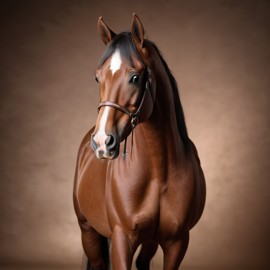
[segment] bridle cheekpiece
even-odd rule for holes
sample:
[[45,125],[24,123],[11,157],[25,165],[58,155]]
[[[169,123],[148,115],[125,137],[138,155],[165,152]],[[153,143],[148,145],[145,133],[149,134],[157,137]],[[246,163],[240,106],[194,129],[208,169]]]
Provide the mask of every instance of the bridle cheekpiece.
[[[142,109],[146,95],[147,91],[150,91],[150,94],[152,98],[153,103],[154,102],[154,98],[152,86],[152,76],[151,71],[149,67],[146,67],[146,75],[144,80],[145,82],[145,86],[143,89],[143,94],[139,105],[137,109],[134,113],[125,107],[111,101],[107,101],[101,102],[100,103],[98,107],[98,113],[100,109],[100,108],[106,106],[112,107],[126,114],[130,117],[130,121],[132,129],[131,131],[132,135],[132,144],[131,151],[132,153],[133,141],[133,135],[135,127],[139,124],[140,120],[140,113]],[[125,138],[124,151],[124,158],[125,158],[127,154],[126,147],[127,137]]]

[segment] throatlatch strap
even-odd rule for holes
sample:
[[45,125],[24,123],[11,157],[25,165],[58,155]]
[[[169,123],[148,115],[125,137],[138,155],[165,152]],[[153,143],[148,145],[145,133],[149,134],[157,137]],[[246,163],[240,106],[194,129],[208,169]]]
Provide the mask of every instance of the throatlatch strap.
[[[124,143],[124,145],[123,156],[125,160],[128,153],[126,149],[127,147],[127,137],[126,136]],[[133,142],[134,132],[135,126],[132,125],[131,138],[131,156],[132,154],[133,146]]]
[[127,138],[126,136],[124,143],[124,148],[123,155],[124,161],[126,159],[127,153],[126,148],[127,142]]

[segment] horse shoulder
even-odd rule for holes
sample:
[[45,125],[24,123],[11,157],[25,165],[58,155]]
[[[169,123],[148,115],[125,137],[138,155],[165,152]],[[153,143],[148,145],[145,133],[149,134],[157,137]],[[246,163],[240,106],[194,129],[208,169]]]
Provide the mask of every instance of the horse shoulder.
[[78,154],[76,172],[74,186],[74,197],[76,212],[80,222],[80,216],[83,223],[87,221],[90,227],[94,227],[98,231],[106,235],[110,233],[109,228],[107,222],[105,202],[106,175],[107,161],[97,159],[92,148],[90,144],[90,139],[93,128],[86,135],[83,140],[80,146]]
[[160,186],[161,190],[160,195],[160,233],[165,239],[170,238],[174,239],[184,230],[186,229],[186,225],[187,219],[189,215],[190,205],[192,202],[195,190],[195,175],[194,175],[192,162],[190,160],[186,155],[182,155],[178,160],[174,162],[170,162],[168,166],[168,172],[166,176],[166,180]]

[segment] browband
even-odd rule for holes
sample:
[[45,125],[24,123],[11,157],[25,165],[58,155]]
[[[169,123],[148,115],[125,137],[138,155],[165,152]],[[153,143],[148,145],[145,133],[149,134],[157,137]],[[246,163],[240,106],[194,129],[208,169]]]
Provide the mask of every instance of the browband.
[[146,81],[142,98],[140,102],[140,104],[136,111],[136,112],[133,113],[131,112],[125,107],[111,101],[105,101],[100,103],[98,107],[98,113],[100,109],[100,108],[106,106],[112,107],[128,115],[131,119],[131,124],[134,129],[139,122],[139,115],[143,105],[145,98],[147,89],[148,91],[149,89],[152,98],[153,100],[152,85],[151,71],[149,67],[147,67],[146,70]]

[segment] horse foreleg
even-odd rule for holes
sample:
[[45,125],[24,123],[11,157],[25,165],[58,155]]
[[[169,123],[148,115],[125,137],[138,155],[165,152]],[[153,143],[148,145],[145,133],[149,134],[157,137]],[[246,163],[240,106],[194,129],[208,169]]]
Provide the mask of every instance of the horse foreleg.
[[169,243],[163,247],[164,257],[164,261],[163,270],[178,270],[181,263],[185,255],[188,246],[189,240],[189,232],[185,232],[187,233],[184,233],[181,239],[175,242],[171,243]]
[[158,244],[154,242],[145,242],[147,243],[143,243],[139,254],[136,261],[136,266],[138,270],[149,270],[150,268],[150,262],[157,250],[158,246]]
[[129,270],[131,269],[132,261],[134,253],[134,247],[127,234],[118,226],[114,228],[111,241],[111,253],[112,265],[112,269],[119,270]]
[[87,270],[106,270],[109,258],[108,260],[108,246],[107,239],[102,236],[96,232],[93,228],[91,228],[86,231],[82,231],[82,243],[86,256],[88,257]]
[[83,253],[81,267],[80,269],[83,270],[90,270],[91,268],[90,269],[90,264],[88,259],[85,253]]

